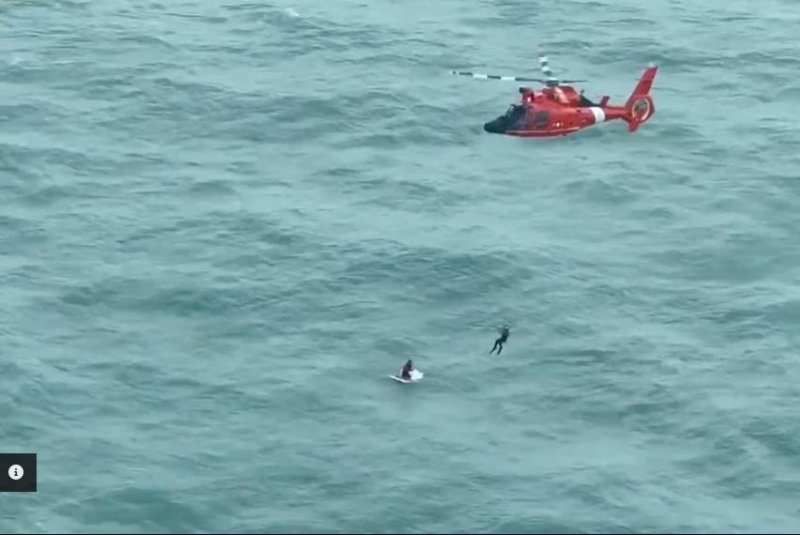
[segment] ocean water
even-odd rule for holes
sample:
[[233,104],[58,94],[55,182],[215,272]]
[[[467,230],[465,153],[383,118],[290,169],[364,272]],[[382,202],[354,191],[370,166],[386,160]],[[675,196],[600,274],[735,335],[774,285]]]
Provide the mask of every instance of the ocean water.
[[[38,453],[38,492],[0,497],[2,532],[467,533],[793,532],[800,529],[799,213],[800,4],[792,0],[602,0],[350,1],[6,1],[0,10],[0,451]],[[587,97],[625,101],[648,62],[660,65],[652,92],[657,114],[634,135],[622,123],[608,123],[561,139],[525,140],[486,134],[481,127],[518,99],[517,83],[451,77],[450,69],[539,76],[538,53],[547,53],[556,76],[583,79]],[[408,387],[387,379],[410,357],[426,377]],[[511,336],[500,357],[488,355],[500,324],[510,324]]]

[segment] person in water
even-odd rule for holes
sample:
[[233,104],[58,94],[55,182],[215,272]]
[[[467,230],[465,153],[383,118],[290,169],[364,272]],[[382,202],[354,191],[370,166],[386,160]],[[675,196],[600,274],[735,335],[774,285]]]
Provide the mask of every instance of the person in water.
[[510,333],[508,327],[504,326],[501,330],[500,337],[496,339],[496,340],[490,354],[493,354],[496,349],[497,351],[497,355],[499,355],[503,349],[503,345],[508,339]]
[[411,379],[411,372],[413,369],[413,363],[411,359],[409,359],[404,366],[401,373],[401,377],[404,379],[409,380]]

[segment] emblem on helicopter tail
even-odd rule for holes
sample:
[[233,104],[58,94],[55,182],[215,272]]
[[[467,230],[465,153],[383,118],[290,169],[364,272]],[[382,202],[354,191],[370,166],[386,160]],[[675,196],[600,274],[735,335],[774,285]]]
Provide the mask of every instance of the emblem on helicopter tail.
[[632,109],[632,114],[640,123],[647,119],[650,113],[650,105],[647,99],[641,98],[634,102]]

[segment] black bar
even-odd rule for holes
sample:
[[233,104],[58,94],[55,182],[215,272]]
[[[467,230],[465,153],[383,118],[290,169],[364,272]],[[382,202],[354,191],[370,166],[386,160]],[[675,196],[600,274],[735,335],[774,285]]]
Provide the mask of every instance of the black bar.
[[0,492],[37,492],[37,453],[0,453]]

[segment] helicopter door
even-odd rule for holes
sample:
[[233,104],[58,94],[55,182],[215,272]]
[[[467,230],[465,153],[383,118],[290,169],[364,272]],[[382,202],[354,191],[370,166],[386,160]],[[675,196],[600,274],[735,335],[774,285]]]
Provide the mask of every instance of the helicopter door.
[[538,129],[543,129],[547,128],[550,120],[549,116],[549,112],[545,111],[539,111],[534,114],[533,121],[533,128]]

